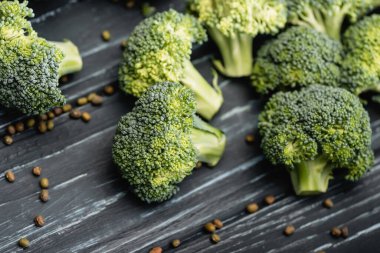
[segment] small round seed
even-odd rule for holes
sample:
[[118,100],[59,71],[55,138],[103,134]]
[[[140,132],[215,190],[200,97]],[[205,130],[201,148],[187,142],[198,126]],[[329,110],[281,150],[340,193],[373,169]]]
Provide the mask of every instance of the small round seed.
[[333,201],[332,200],[328,198],[327,200],[326,198],[323,202],[323,206],[326,208],[330,208],[329,209],[333,207],[334,205]]
[[14,126],[13,125],[9,125],[7,128],[7,132],[11,135],[14,135],[16,132],[16,130]]
[[151,253],[162,253],[163,251],[164,250],[160,247],[154,247],[148,252]]
[[72,109],[70,113],[70,117],[73,119],[77,119],[81,118],[82,114],[81,111],[80,111],[77,109]]
[[46,178],[41,178],[40,183],[40,187],[43,189],[47,189],[49,186],[49,180]]
[[219,219],[215,219],[214,218],[213,223],[217,229],[221,229],[223,226],[223,222]]
[[35,166],[32,170],[32,174],[36,176],[40,176],[41,174],[41,167],[36,166],[36,168]]
[[54,126],[54,121],[52,120],[48,120],[47,123],[47,130],[49,131],[53,130],[55,125]]
[[330,234],[334,237],[337,238],[341,236],[342,233],[340,229],[336,227],[334,227],[330,230]]
[[207,232],[211,233],[215,232],[216,228],[214,224],[209,222],[210,223],[206,223],[204,226],[204,230]]
[[126,5],[126,7],[130,9],[131,8],[133,8],[135,4],[135,0],[127,0]]
[[257,212],[259,209],[259,207],[257,203],[251,203],[247,205],[246,208],[247,213],[249,213],[249,214]]
[[48,120],[48,115],[46,114],[41,114],[40,116],[39,114],[39,119],[40,121],[44,121]]
[[286,226],[286,227],[283,232],[284,234],[284,235],[288,236],[292,235],[295,231],[295,227],[293,225],[290,225]]
[[53,111],[56,117],[57,116],[58,116],[62,114],[63,113],[63,109],[61,107],[57,107],[53,109]]
[[22,248],[24,248],[24,249],[29,247],[30,245],[30,243],[28,239],[26,238],[22,238],[18,241],[18,245]]
[[5,174],[5,177],[8,182],[13,183],[15,180],[15,176],[13,172],[9,170],[9,172],[8,170]]
[[87,98],[88,102],[92,102],[93,98],[98,95],[94,92],[93,92],[89,94],[88,93]]
[[68,82],[69,80],[68,76],[67,75],[60,77],[60,80],[59,80],[61,84],[64,84]]
[[349,231],[347,226],[345,226],[341,228],[342,237],[345,238],[347,238],[349,235]]
[[38,131],[43,134],[44,133],[47,131],[47,125],[45,121],[41,121],[40,123],[39,121],[38,127]]
[[200,161],[199,160],[196,164],[196,168],[198,169],[202,167],[202,162]]
[[24,123],[22,122],[18,122],[15,124],[15,128],[17,132],[23,132],[25,128],[24,125]]
[[327,253],[324,251],[319,251],[316,253]]
[[101,36],[104,41],[109,41],[111,38],[111,33],[107,30],[106,30],[102,32]]
[[246,143],[251,144],[253,143],[255,139],[253,134],[247,134],[245,138]]
[[42,191],[41,189],[40,195],[39,197],[42,202],[47,202],[49,199],[49,194],[48,190],[44,189]]
[[55,117],[55,116],[54,112],[50,111],[47,113],[48,118],[50,119],[54,119]]
[[219,240],[221,240],[219,235],[215,233],[214,233],[210,236],[210,240],[214,243],[217,243],[221,241]]
[[36,122],[34,118],[29,118],[26,123],[27,127],[29,128],[33,128],[34,127]]
[[274,195],[268,195],[264,198],[264,202],[268,205],[269,205],[273,204],[276,200]]
[[101,96],[97,95],[93,97],[91,101],[91,103],[93,106],[97,106],[102,105],[103,101],[103,98]]
[[128,40],[127,39],[123,39],[125,40],[122,40],[121,45],[120,43],[121,49],[125,49],[126,48],[128,44]]
[[181,242],[179,239],[176,239],[172,241],[171,244],[173,248],[176,248],[180,246]]
[[39,215],[34,218],[34,222],[37,227],[41,227],[45,225],[45,220],[43,216]]
[[66,112],[64,113],[71,111],[72,107],[71,104],[65,104],[62,108],[63,112]]
[[80,97],[82,98],[78,98],[77,101],[77,105],[80,106],[84,105],[88,103],[88,98],[86,97]]
[[112,85],[108,85],[104,87],[104,93],[107,95],[112,95],[114,92],[114,87]]
[[91,120],[91,116],[90,113],[86,112],[83,112],[81,118],[82,116],[82,120],[85,122],[89,122]]
[[4,144],[9,145],[13,144],[13,138],[9,135],[7,135],[3,137],[3,140]]

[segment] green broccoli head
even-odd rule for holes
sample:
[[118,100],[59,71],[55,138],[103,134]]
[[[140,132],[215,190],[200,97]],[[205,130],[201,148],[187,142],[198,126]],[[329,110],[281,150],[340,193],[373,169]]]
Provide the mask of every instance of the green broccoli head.
[[[17,1],[2,1],[0,4],[0,70],[0,104],[8,108],[13,108],[27,114],[33,114],[42,113],[53,107],[65,104],[65,99],[58,87],[58,83],[59,73],[67,73],[63,65],[67,65],[73,70],[72,55],[66,54],[67,50],[61,50],[61,47],[42,38],[38,37],[27,18],[33,17],[33,11],[27,7],[27,2],[20,3]],[[76,51],[76,57],[78,62],[75,66],[75,71],[79,70],[82,66],[82,62],[77,49],[70,41],[57,43],[61,45]]]
[[274,90],[284,90],[307,86],[314,84],[319,84],[331,86],[338,86],[340,79],[340,69],[343,53],[343,49],[339,42],[334,41],[327,36],[312,29],[304,27],[292,27],[279,35],[277,39],[270,41],[259,50],[257,59],[253,67],[251,79],[253,85],[259,93],[267,93]]
[[166,81],[179,82],[193,90],[196,95],[198,111],[204,118],[211,119],[218,110],[223,102],[223,98],[218,88],[213,89],[194,67],[190,61],[190,57],[192,50],[192,43],[201,43],[207,39],[206,32],[195,18],[189,15],[184,15],[172,10],[155,14],[155,15],[142,21],[135,29],[129,38],[127,48],[125,49],[119,71],[119,82],[122,90],[135,96],[140,96],[151,86],[158,82]]
[[289,169],[294,189],[298,195],[308,195],[326,192],[329,181],[332,177],[332,170],[336,168],[346,168],[348,172],[345,178],[349,180],[358,180],[368,169],[373,163],[374,155],[371,149],[371,128],[368,114],[357,97],[344,89],[318,85],[313,85],[299,91],[289,92],[279,92],[271,98],[259,116],[259,131],[262,137],[262,147],[265,155],[271,163],[282,165]]
[[140,97],[132,111],[120,119],[114,139],[113,150],[113,159],[121,170],[123,176],[133,188],[138,197],[147,202],[160,202],[168,199],[178,191],[178,185],[186,176],[190,175],[197,161],[202,161],[214,166],[218,163],[224,151],[225,143],[225,136],[221,131],[211,126],[195,116],[196,102],[193,92],[182,85],[176,83],[164,82],[153,86]]
[[191,0],[189,3],[189,9],[207,28],[211,36],[219,48],[222,57],[222,61],[218,60],[213,61],[216,67],[221,73],[231,77],[236,77],[249,76],[253,60],[252,57],[253,38],[258,34],[274,34],[284,27],[286,22],[286,6],[282,0],[240,0],[236,1],[214,0]]
[[288,19],[290,23],[297,25],[309,27],[317,30],[317,31],[325,33],[335,40],[340,40],[340,36],[343,22],[347,17],[351,23],[356,22],[358,18],[374,8],[380,5],[380,0],[300,0],[288,0]]
[[343,37],[343,43],[346,54],[342,67],[342,79],[343,87],[358,95],[363,92],[370,91],[380,92],[380,15],[374,15],[367,17],[348,28]]

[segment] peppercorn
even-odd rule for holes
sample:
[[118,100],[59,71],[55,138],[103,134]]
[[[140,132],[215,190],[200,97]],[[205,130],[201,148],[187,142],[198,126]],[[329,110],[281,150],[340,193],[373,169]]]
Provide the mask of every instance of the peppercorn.
[[103,101],[103,98],[101,96],[97,95],[96,95],[92,98],[91,103],[93,106],[98,106],[102,105]]
[[112,85],[108,85],[103,88],[105,89],[103,89],[105,94],[108,95],[112,95],[114,92],[114,87]]
[[48,118],[51,119],[55,118],[55,116],[54,112],[50,111],[47,113]]
[[286,226],[286,227],[283,232],[285,234],[283,235],[289,236],[293,234],[294,234],[295,230],[295,227],[293,225],[290,225]]
[[176,248],[180,246],[181,242],[179,239],[176,239],[172,241],[171,244],[173,248]]
[[90,113],[86,112],[83,112],[81,118],[82,116],[82,120],[85,122],[89,122],[91,120],[91,116]]
[[223,226],[223,222],[219,219],[215,219],[214,218],[213,223],[217,229],[221,229]]
[[82,98],[78,98],[77,101],[77,105],[80,106],[84,105],[88,103],[88,98],[86,97],[80,97]]
[[15,128],[17,132],[23,132],[25,128],[24,125],[24,123],[22,122],[18,122],[15,124]]
[[34,118],[29,118],[26,123],[27,127],[29,128],[33,128],[34,127],[36,122]]
[[33,175],[38,176],[42,175],[41,174],[41,167],[36,166],[36,168],[35,166],[32,170]]
[[264,198],[264,202],[268,205],[272,205],[275,201],[276,200],[274,195],[268,195]]
[[330,208],[329,209],[333,207],[334,205],[333,201],[332,200],[328,198],[327,200],[326,198],[323,202],[323,206],[326,208]]
[[131,8],[133,8],[135,4],[135,0],[127,0],[126,5],[126,7],[130,9]]
[[40,187],[43,189],[47,189],[49,186],[49,180],[46,178],[41,178],[40,183]]
[[64,113],[71,111],[72,107],[71,104],[65,104],[62,108],[63,112],[66,112]]
[[39,132],[43,134],[44,133],[47,131],[47,125],[45,121],[41,121],[40,123],[39,121],[38,128]]
[[40,116],[39,114],[39,119],[40,121],[44,121],[48,120],[48,118],[47,114],[41,114]]
[[340,235],[344,238],[347,238],[349,235],[349,231],[347,226],[345,226],[341,228],[341,231],[342,235]]
[[45,220],[43,216],[39,215],[34,218],[34,222],[37,227],[41,227],[45,225]]
[[247,134],[245,138],[246,143],[251,144],[254,142],[254,138],[255,139],[253,134]]
[[28,239],[26,238],[21,238],[18,243],[19,246],[25,249],[26,247],[27,249],[30,245],[30,243]]
[[107,42],[108,41],[111,39],[111,34],[108,30],[104,30],[101,35],[102,39]]
[[3,140],[4,144],[9,145],[13,144],[13,138],[9,135],[7,135],[3,137]]
[[334,237],[337,238],[341,236],[342,233],[340,229],[336,227],[334,227],[330,230],[330,234]]
[[13,172],[9,170],[5,173],[5,177],[8,182],[13,183],[15,180],[15,176]]
[[14,135],[16,132],[16,130],[14,126],[13,125],[9,125],[7,128],[7,132],[11,135]]
[[209,222],[208,224],[207,222],[204,226],[204,230],[211,233],[214,232],[215,232],[216,228],[214,224]]
[[58,81],[62,84],[64,84],[68,82],[69,80],[69,79],[67,75],[65,75],[59,78],[61,79]]
[[202,167],[202,162],[200,161],[199,160],[196,164],[196,168],[198,169]]
[[72,109],[70,113],[70,117],[73,119],[77,119],[81,118],[82,114],[78,109]]
[[50,131],[54,129],[54,121],[52,120],[48,120],[47,123],[47,130]]
[[217,243],[221,241],[219,240],[221,240],[219,235],[215,233],[214,233],[210,236],[210,240],[214,243],[216,244]]
[[53,109],[53,111],[56,117],[57,116],[58,116],[62,114],[63,113],[63,109],[61,107],[57,107]]
[[246,206],[246,210],[249,214],[257,212],[259,209],[259,207],[257,203],[251,203]]
[[39,197],[42,202],[47,202],[49,199],[49,194],[48,190],[44,189],[42,190],[41,191]]
[[151,253],[162,253],[163,251],[164,250],[160,247],[154,247],[148,252]]
[[126,48],[128,44],[128,40],[127,39],[123,39],[125,40],[122,40],[121,45],[120,43],[121,49],[125,49]]

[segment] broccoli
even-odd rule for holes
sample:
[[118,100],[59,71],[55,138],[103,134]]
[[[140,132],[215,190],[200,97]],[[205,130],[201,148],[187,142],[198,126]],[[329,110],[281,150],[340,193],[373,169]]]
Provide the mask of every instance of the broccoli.
[[82,61],[77,48],[71,41],[59,42],[50,42],[38,36],[27,19],[34,16],[33,11],[27,7],[28,2],[21,3],[17,1],[0,1],[0,69],[0,104],[5,107],[12,108],[27,114],[34,114],[43,113],[53,107],[65,104],[65,99],[58,87],[58,80],[60,76],[70,73],[78,71],[82,68]]
[[214,88],[203,78],[190,61],[190,57],[193,42],[201,43],[207,39],[206,32],[195,18],[189,15],[184,15],[172,10],[156,14],[151,17],[144,20],[137,26],[129,38],[119,70],[119,81],[121,89],[127,93],[139,97],[151,86],[158,82],[168,81],[173,82],[179,82],[193,90],[195,92],[197,103],[197,109],[200,115],[207,119],[211,119],[219,110],[223,102],[223,97],[219,88],[215,83]]
[[343,23],[346,17],[347,17],[351,23],[357,22],[357,19],[372,9],[380,5],[380,0],[288,0],[288,21],[293,24],[312,28],[320,32],[325,33],[335,40],[340,40],[341,31]]
[[297,195],[310,195],[326,192],[329,180],[333,178],[332,171],[337,168],[343,168],[347,169],[346,179],[354,181],[359,179],[373,163],[374,155],[371,146],[371,130],[369,116],[357,96],[344,89],[340,88],[318,85],[312,85],[299,91],[287,92],[279,92],[270,99],[259,116],[259,121],[258,125],[262,140],[261,146],[267,159],[272,163],[282,165],[289,170],[293,186]]
[[160,202],[168,199],[174,195],[178,190],[177,184],[181,182],[186,176],[190,175],[198,160],[213,166],[217,164],[223,154],[226,141],[224,133],[205,122],[195,115],[196,107],[196,100],[193,92],[182,84],[167,82],[163,82],[150,87],[138,100],[132,111],[121,118],[116,131],[112,152],[114,161],[121,170],[123,177],[130,183],[138,197],[147,202]]
[[252,53],[253,49],[253,38],[259,34],[274,34],[284,27],[287,19],[286,6],[282,0],[237,0],[233,1],[219,0],[191,0],[189,4],[189,10],[197,16],[200,22],[204,23],[207,28],[210,35],[219,48],[223,60],[214,60],[215,67],[223,74],[230,77],[240,77],[249,76],[251,72],[253,59]]
[[343,87],[358,95],[367,91],[371,91],[380,92],[380,15],[374,15],[367,17],[347,29],[342,39],[346,53],[346,55],[342,65],[342,87]]
[[274,90],[284,90],[307,86],[314,84],[319,84],[331,86],[338,86],[340,83],[340,69],[343,56],[343,49],[340,43],[317,31],[306,27],[292,27],[279,35],[277,39],[272,40],[260,48],[256,61],[253,67],[251,79],[253,85],[259,93],[267,93]]

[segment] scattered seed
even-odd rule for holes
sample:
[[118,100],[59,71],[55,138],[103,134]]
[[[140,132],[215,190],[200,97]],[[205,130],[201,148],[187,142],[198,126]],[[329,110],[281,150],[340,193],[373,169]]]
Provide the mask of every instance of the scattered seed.
[[58,116],[62,114],[63,113],[63,109],[61,107],[57,107],[53,109],[53,111],[56,117],[57,116]]
[[89,122],[91,120],[91,116],[90,113],[86,112],[83,112],[81,118],[82,116],[82,120],[85,122]]
[[286,227],[283,232],[285,234],[283,235],[289,236],[293,234],[294,234],[295,230],[295,227],[293,225],[290,225],[286,226]]
[[98,106],[102,104],[103,102],[103,98],[101,96],[97,95],[96,95],[92,98],[91,103],[93,106]]
[[55,116],[54,112],[50,111],[47,113],[48,118],[50,119],[54,119],[55,117]]
[[29,128],[33,128],[34,127],[36,122],[34,118],[29,118],[26,123],[27,127]]
[[64,112],[66,112],[64,113],[71,111],[72,107],[71,104],[66,104],[62,107],[63,111]]
[[40,195],[39,197],[42,202],[47,202],[49,199],[49,194],[48,190],[44,189],[42,191],[41,189]]
[[105,86],[103,90],[105,91],[103,92],[107,95],[110,95],[114,94],[114,87],[112,85],[109,85]]
[[78,99],[77,100],[77,105],[80,106],[84,105],[88,103],[88,101],[87,97],[82,97]]
[[67,75],[63,76],[62,76],[59,81],[60,81],[60,83],[64,84],[68,82],[69,80],[69,79]]
[[87,96],[87,100],[88,102],[92,102],[93,98],[97,96],[97,94],[93,92],[91,93]]
[[41,174],[41,167],[36,166],[36,168],[35,166],[32,170],[33,175],[38,176],[42,175]]
[[156,10],[156,8],[155,7],[146,2],[142,6],[142,14],[144,17],[148,17],[154,14]]
[[45,225],[45,220],[43,216],[39,215],[34,218],[34,222],[37,227],[41,227]]
[[39,114],[39,119],[40,121],[44,121],[48,120],[48,118],[47,114],[41,114],[40,116]]
[[255,139],[253,134],[247,134],[245,138],[246,143],[251,144],[253,143]]
[[120,43],[121,49],[125,49],[126,48],[128,44],[128,40],[127,39],[123,39],[125,40],[122,40],[121,45]]
[[172,241],[171,244],[173,248],[176,248],[180,246],[181,242],[179,239],[176,239]]
[[24,125],[24,123],[22,122],[18,122],[15,124],[15,128],[17,132],[23,132],[25,128]]
[[264,198],[264,202],[268,205],[272,205],[276,200],[274,195],[268,195]]
[[323,206],[326,208],[330,208],[329,209],[333,207],[334,205],[333,201],[332,200],[328,198],[327,200],[326,198],[323,202]]
[[207,232],[210,232],[211,233],[215,232],[216,228],[214,224],[209,222],[210,223],[206,223],[204,226],[204,230]]
[[334,227],[330,230],[330,234],[334,237],[337,238],[341,236],[342,232],[339,228],[335,227]]
[[217,243],[221,241],[219,240],[221,240],[219,235],[215,233],[214,233],[210,236],[210,240],[214,243]]
[[12,136],[8,135],[7,135],[3,137],[3,140],[4,144],[9,145],[13,144],[13,140]]
[[223,226],[223,222],[219,219],[215,219],[214,218],[213,223],[217,229],[221,229]]
[[259,209],[259,207],[257,203],[251,203],[246,206],[246,210],[249,214],[257,212]]
[[47,130],[49,131],[53,130],[55,125],[54,126],[54,121],[52,120],[48,120],[47,123]]
[[202,167],[202,162],[200,161],[199,160],[196,164],[196,168],[198,169]]
[[39,121],[38,128],[39,132],[43,134],[44,133],[47,131],[47,125],[45,121],[41,121],[40,123]]
[[8,170],[5,174],[5,177],[8,182],[13,183],[15,180],[15,176],[13,172],[9,170],[9,172]]
[[107,42],[108,41],[111,39],[111,34],[108,30],[104,30],[101,35],[102,39]]
[[162,253],[163,251],[164,250],[160,247],[154,247],[148,252],[151,253]]
[[345,238],[347,238],[349,235],[349,231],[347,226],[345,226],[341,228],[342,237]]
[[73,119],[77,119],[81,118],[82,114],[81,111],[80,111],[77,109],[72,109],[70,113],[70,117]]
[[126,7],[130,9],[131,8],[133,8],[135,4],[135,0],[127,0],[126,5]]
[[49,182],[48,178],[41,178],[40,183],[40,187],[43,189],[47,189],[49,186]]
[[327,253],[324,251],[319,251],[316,253]]
[[7,128],[7,132],[11,135],[14,135],[16,132],[16,130],[14,126],[13,125],[9,125]]
[[30,245],[30,243],[28,239],[26,238],[21,238],[18,243],[19,246],[25,249],[26,247],[27,249]]

